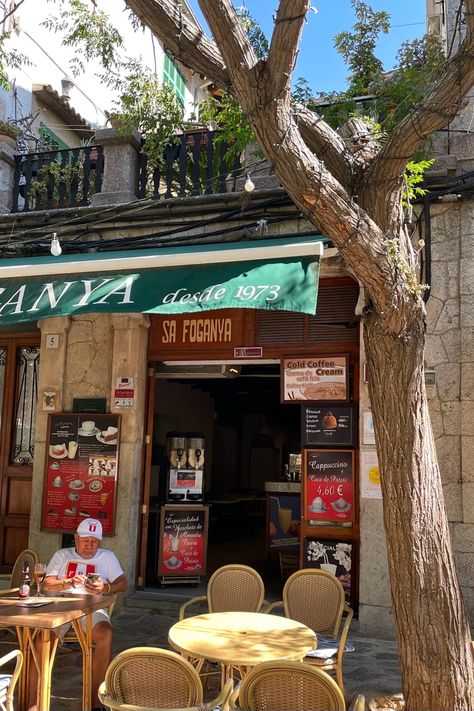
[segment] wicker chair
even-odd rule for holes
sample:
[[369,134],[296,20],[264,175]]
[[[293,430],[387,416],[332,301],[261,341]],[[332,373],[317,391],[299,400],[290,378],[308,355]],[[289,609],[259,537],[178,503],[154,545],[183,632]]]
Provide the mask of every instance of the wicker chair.
[[[240,708],[249,711],[346,711],[346,706],[343,694],[334,680],[322,670],[304,663],[280,660],[261,663],[249,671],[232,694],[230,700],[230,709]],[[365,711],[365,698],[359,695],[351,706],[352,711]]]
[[14,564],[11,574],[1,574],[0,579],[9,579],[9,583],[10,587],[7,589],[0,589],[0,595],[6,595],[14,592],[18,592],[20,579],[23,569],[24,562],[28,561],[31,579],[33,577],[34,569],[39,560],[38,554],[33,549],[24,549],[18,556]]
[[197,602],[207,602],[208,612],[258,612],[262,610],[262,606],[268,604],[264,599],[264,583],[257,571],[250,567],[238,564],[230,564],[222,567],[215,571],[209,580],[207,588],[207,595],[192,598],[182,605],[179,612],[179,620],[184,619],[187,608]]
[[4,711],[14,711],[13,700],[14,691],[19,678],[23,662],[23,656],[21,651],[16,649],[0,658],[0,667],[2,667],[16,658],[16,663],[12,674],[0,674],[0,708]]
[[220,704],[224,711],[228,708],[228,700],[233,688],[233,682],[229,681],[216,699],[209,703],[203,703],[203,688],[198,674],[191,664],[178,654],[167,650],[149,647],[136,647],[120,653],[109,665],[105,679],[99,690],[99,699],[104,706],[115,711],[152,711],[182,709],[197,711],[210,711]]
[[[342,668],[343,653],[347,651],[346,640],[353,614],[352,609],[345,604],[345,595],[343,587],[339,580],[332,574],[319,569],[304,569],[292,574],[283,587],[283,601],[272,603],[264,612],[270,612],[278,606],[283,606],[285,616],[306,625],[319,635],[326,638],[318,640],[318,647],[312,654],[307,656],[304,661],[316,665],[325,671],[335,673],[339,687],[344,695]],[[345,614],[344,624],[340,633],[343,614]],[[330,646],[327,639],[334,640],[334,644]],[[321,649],[321,642],[325,642],[325,649]]]

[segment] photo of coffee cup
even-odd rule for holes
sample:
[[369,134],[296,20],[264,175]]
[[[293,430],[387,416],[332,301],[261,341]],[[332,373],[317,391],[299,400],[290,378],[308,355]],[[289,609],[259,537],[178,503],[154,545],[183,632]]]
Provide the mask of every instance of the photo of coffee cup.
[[341,513],[347,512],[352,506],[352,505],[343,498],[341,497],[331,503],[331,506],[334,511]]
[[93,432],[95,429],[95,421],[91,421],[87,420],[81,423],[81,429],[85,432]]
[[308,506],[309,510],[315,513],[322,513],[326,511],[326,507],[325,507],[323,499],[319,496],[313,499],[312,503]]
[[58,474],[53,480],[53,486],[57,488],[61,487],[63,486],[63,482],[60,476]]

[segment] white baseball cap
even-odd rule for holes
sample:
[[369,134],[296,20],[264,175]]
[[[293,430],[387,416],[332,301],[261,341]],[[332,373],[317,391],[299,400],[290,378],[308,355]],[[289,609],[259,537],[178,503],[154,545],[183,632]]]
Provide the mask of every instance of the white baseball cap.
[[103,534],[102,524],[99,520],[92,518],[86,518],[79,523],[76,533],[81,537],[94,537],[98,539],[98,540],[102,540]]

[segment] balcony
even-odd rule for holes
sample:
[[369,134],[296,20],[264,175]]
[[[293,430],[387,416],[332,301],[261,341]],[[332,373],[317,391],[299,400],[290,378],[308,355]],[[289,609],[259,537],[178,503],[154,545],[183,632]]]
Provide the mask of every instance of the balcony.
[[129,199],[163,199],[201,195],[221,194],[236,191],[237,179],[243,174],[239,156],[233,156],[226,142],[216,140],[219,133],[205,130],[188,131],[175,137],[174,141],[167,146],[158,165],[150,166],[150,162],[138,143],[134,144],[131,137],[119,137],[112,129],[98,131],[98,145],[57,151],[39,152],[15,156],[13,199],[12,213],[86,206],[108,201],[105,194],[101,202],[96,196],[104,192],[112,196],[111,186],[118,183],[117,177],[120,172],[130,186]]

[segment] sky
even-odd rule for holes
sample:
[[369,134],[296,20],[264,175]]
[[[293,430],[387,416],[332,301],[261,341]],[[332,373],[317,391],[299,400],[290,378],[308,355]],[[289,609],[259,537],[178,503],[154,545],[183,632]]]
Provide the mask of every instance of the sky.
[[[351,29],[354,20],[354,16],[350,0],[312,0],[312,5],[317,9],[317,13],[310,12],[304,29],[294,77],[302,76],[308,81],[313,93],[344,90],[348,71],[341,58],[333,46],[333,38],[339,31]],[[376,53],[382,61],[386,70],[392,69],[395,62],[396,53],[403,41],[421,37],[425,31],[425,0],[366,0],[375,11],[384,10],[389,11],[391,18],[391,29],[388,35],[382,35]],[[257,20],[269,40],[273,25],[272,17],[276,10],[279,0],[237,0],[233,3],[238,7],[245,6],[253,18]],[[210,34],[198,6],[198,0],[189,0],[190,4],[209,35]]]

